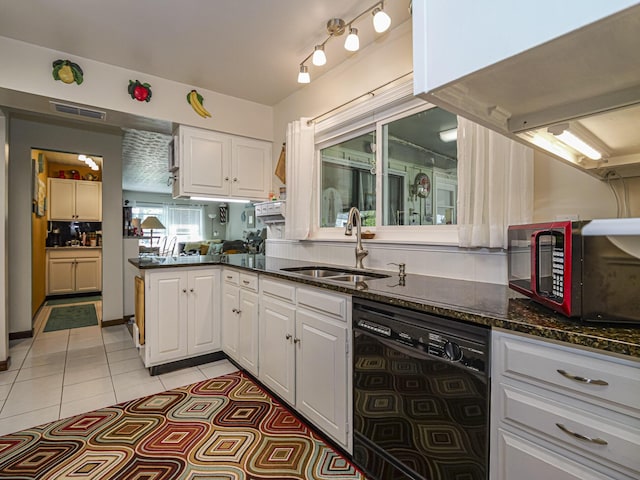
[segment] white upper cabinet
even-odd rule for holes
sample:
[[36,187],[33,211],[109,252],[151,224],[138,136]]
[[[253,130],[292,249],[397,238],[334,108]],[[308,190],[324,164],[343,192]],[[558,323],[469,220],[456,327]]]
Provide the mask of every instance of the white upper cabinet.
[[205,196],[216,197],[233,197],[259,200],[268,198],[271,182],[271,143],[192,127],[180,126],[177,131],[176,148],[178,170],[174,174],[173,197]]
[[79,220],[86,221],[102,221],[102,183],[89,181],[48,178],[48,195],[49,201],[48,216],[48,220],[63,221],[75,221]]

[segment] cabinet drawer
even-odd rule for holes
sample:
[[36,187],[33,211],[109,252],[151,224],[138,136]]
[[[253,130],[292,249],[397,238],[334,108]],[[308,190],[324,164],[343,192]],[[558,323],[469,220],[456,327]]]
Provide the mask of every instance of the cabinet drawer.
[[497,374],[526,381],[532,381],[557,387],[567,391],[577,392],[585,398],[596,399],[604,403],[621,405],[640,414],[640,363],[636,366],[632,363],[589,352],[551,344],[544,344],[539,341],[521,339],[499,334]]
[[538,480],[542,479],[555,480],[613,480],[613,477],[597,472],[570,459],[532,443],[507,431],[498,430],[499,441],[497,451],[497,455],[500,461],[490,477],[499,480]]
[[225,269],[223,273],[223,278],[224,282],[229,283],[235,285],[239,285],[239,279],[240,275],[238,271],[235,270]]
[[507,385],[500,384],[501,420],[536,432],[548,440],[559,442],[568,448],[591,459],[608,464],[620,465],[640,475],[640,423],[637,419],[625,418],[631,421],[624,423],[605,417]]
[[298,288],[297,293],[298,305],[306,306],[320,311],[324,313],[335,317],[346,322],[347,314],[347,299],[344,297],[334,293],[332,294],[328,294],[305,288]]
[[258,278],[256,274],[239,273],[239,284],[242,288],[253,291],[258,292]]
[[293,285],[279,281],[275,281],[264,279],[261,282],[262,293],[277,297],[289,303],[296,303],[296,287]]

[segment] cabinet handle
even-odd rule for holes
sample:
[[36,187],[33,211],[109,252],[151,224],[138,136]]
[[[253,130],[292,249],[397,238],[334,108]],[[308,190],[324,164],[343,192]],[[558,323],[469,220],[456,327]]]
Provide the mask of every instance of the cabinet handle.
[[185,289],[182,290],[184,294],[185,293],[188,291]]
[[225,181],[229,181],[229,177],[225,177],[224,179]]
[[556,426],[565,433],[578,439],[599,445],[608,445],[608,442],[600,438],[594,438],[590,437],[571,431],[562,424],[556,422]]
[[194,291],[193,287],[192,289],[191,287],[190,292],[193,293]]
[[298,338],[294,338],[293,343],[294,341],[294,344],[300,343],[302,341]]
[[286,334],[285,338],[286,340],[290,340],[292,339],[292,335],[290,334]]
[[232,308],[232,312],[235,313],[239,312],[238,311],[236,308]]
[[230,280],[234,277],[231,276],[227,276],[225,277]]
[[233,182],[237,182],[238,180],[235,176],[233,179]]
[[595,379],[596,380],[579,376],[573,375],[561,369],[558,369],[557,372],[569,379],[582,383],[588,384],[599,385],[604,386],[609,385],[607,381]]
[[250,281],[244,280],[243,279],[243,284],[245,285],[249,285],[250,283]]

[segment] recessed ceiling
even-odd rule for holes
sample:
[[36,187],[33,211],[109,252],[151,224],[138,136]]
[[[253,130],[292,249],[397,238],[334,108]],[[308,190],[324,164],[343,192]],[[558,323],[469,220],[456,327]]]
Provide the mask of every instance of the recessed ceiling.
[[[304,86],[297,83],[297,75],[300,62],[327,37],[326,24],[330,18],[339,17],[348,21],[376,3],[372,0],[262,0],[187,0],[173,1],[141,0],[22,0],[3,3],[0,18],[0,35],[78,56],[272,106]],[[326,48],[328,63],[323,67],[309,67],[313,79],[353,55],[343,48],[344,36],[328,41]],[[387,0],[384,5],[392,20],[392,29],[410,18],[409,0]],[[370,15],[365,15],[353,25],[359,28],[361,48],[382,37],[373,31]]]

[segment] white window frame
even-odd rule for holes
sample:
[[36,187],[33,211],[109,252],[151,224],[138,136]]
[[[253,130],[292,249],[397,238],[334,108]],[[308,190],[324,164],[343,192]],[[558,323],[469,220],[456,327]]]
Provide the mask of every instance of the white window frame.
[[[382,140],[382,125],[436,106],[413,96],[413,84],[410,80],[359,103],[355,106],[344,110],[321,121],[316,123],[315,129],[316,153],[315,160],[319,165],[312,211],[310,240],[344,240],[344,229],[337,227],[320,227],[321,203],[319,198],[321,190],[321,150],[371,131],[375,130],[377,144]],[[375,239],[367,241],[378,242],[442,245],[458,245],[458,225],[387,226],[381,225],[382,219],[382,149],[376,149],[376,227],[368,227],[377,234]]]

